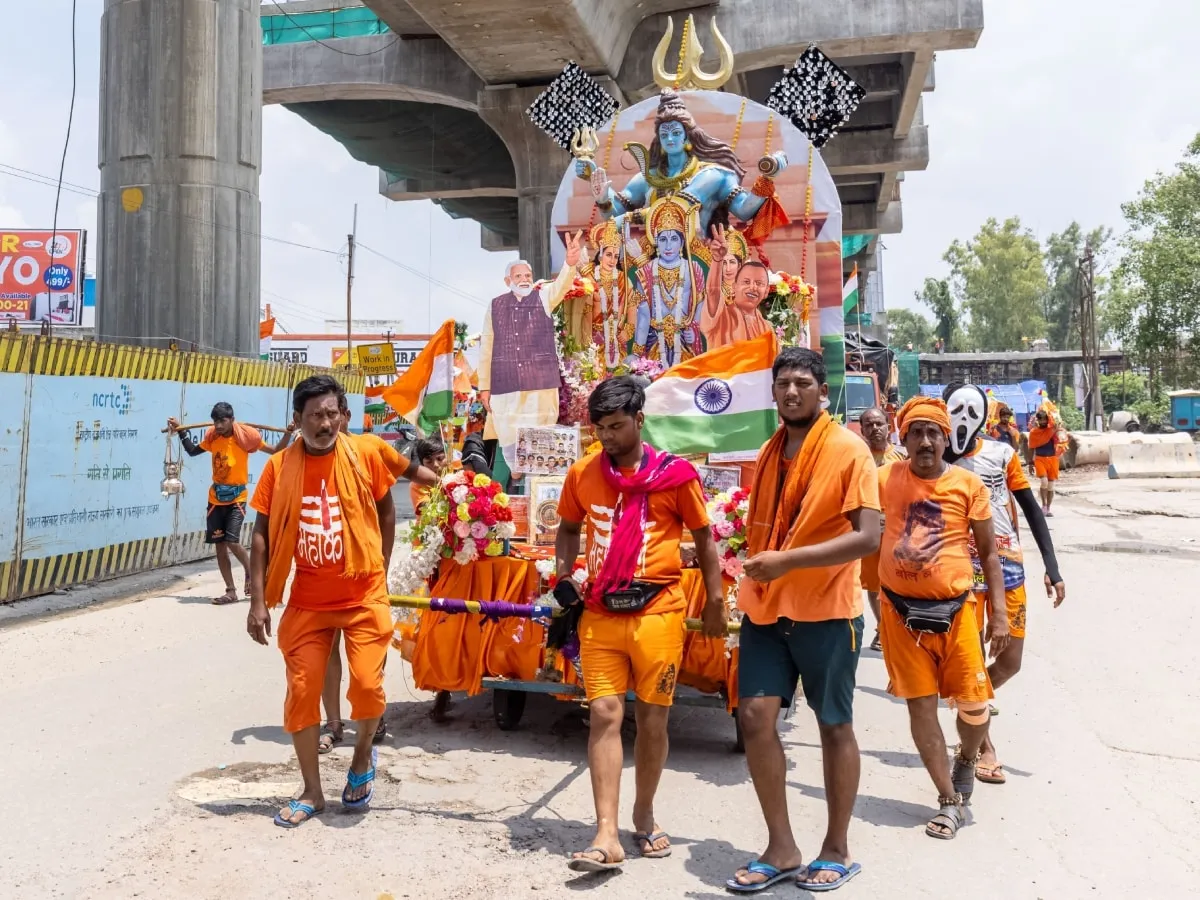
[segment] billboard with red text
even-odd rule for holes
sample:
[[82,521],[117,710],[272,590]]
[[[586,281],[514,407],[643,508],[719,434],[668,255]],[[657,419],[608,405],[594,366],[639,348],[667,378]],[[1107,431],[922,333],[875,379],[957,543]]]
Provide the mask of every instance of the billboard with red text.
[[65,229],[56,231],[0,228],[0,320],[14,319],[33,322],[49,320],[55,324],[78,325],[81,317],[86,239],[86,231]]

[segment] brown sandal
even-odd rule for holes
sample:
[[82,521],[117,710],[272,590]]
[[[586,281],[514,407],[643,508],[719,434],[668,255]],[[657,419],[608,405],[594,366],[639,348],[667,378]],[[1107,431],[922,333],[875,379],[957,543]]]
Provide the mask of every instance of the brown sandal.
[[330,720],[322,728],[319,740],[318,751],[322,755],[331,752],[334,747],[342,742],[344,737],[344,723],[339,721]]
[[993,766],[977,765],[975,770],[976,780],[988,784],[1006,784],[1006,775],[1002,764],[997,763]]
[[235,604],[239,602],[239,597],[236,588],[231,587],[222,595],[213,599],[211,604],[219,606]]

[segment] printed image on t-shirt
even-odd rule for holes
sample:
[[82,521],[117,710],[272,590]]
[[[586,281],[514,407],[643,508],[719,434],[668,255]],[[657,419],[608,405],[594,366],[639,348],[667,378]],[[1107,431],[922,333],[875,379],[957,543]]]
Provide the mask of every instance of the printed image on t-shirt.
[[344,553],[342,533],[342,520],[338,495],[330,495],[326,479],[321,479],[320,484],[320,493],[314,496],[306,495],[302,498],[296,556],[299,563],[314,568],[342,565]]

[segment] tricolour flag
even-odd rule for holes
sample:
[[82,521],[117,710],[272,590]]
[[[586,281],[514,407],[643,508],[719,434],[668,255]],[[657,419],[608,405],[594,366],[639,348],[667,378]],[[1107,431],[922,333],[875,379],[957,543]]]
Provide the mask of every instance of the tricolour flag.
[[274,331],[275,321],[275,317],[263,319],[260,323],[260,359],[268,359]]
[[778,422],[772,391],[772,366],[777,354],[777,339],[772,331],[755,338],[715,349],[670,368],[646,390],[644,439],[656,448],[678,454],[747,451],[758,450],[776,430]]
[[843,314],[850,314],[858,304],[859,300],[859,285],[857,265],[855,265],[850,275],[845,283],[843,290]]
[[447,320],[438,330],[405,372],[382,393],[383,399],[401,416],[410,422],[415,422],[426,434],[436,430],[436,422],[451,416],[453,404],[455,321]]

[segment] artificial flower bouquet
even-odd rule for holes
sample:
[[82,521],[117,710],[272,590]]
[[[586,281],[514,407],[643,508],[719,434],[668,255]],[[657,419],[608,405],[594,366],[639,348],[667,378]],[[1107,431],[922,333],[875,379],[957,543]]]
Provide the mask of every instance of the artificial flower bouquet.
[[747,523],[750,491],[742,488],[717,494],[707,505],[711,528],[723,574],[736,582],[742,574],[747,551]]

